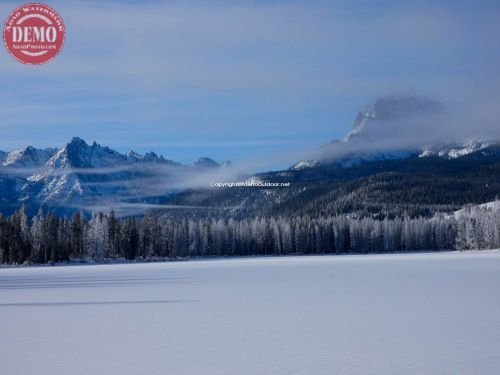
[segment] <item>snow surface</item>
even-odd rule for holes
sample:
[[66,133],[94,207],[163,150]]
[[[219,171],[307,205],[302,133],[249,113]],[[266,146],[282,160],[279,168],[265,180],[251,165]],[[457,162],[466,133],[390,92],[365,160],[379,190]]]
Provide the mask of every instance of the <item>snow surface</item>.
[[293,166],[292,167],[293,170],[300,170],[304,169],[317,167],[320,164],[319,161],[312,159],[308,159],[299,162]]
[[480,210],[478,209],[485,210],[489,210],[495,212],[500,210],[500,200],[497,200],[473,206],[468,206],[464,208],[454,212],[452,216],[453,216],[458,219],[459,218],[464,215],[469,214],[474,210],[475,211]]
[[238,259],[171,263],[0,269],[0,361],[2,374],[362,374],[498,374],[500,370],[499,342],[500,338],[500,252],[473,252],[407,255],[341,256]]
[[[47,160],[53,156],[56,151],[55,149],[48,149],[42,150],[29,146],[13,151],[9,153],[3,157],[5,159],[2,164],[4,167],[31,168],[37,168],[43,165]],[[1,154],[0,158],[2,158]],[[5,154],[1,152],[0,153]]]
[[440,149],[437,147],[433,147],[424,149],[419,156],[420,157],[438,156],[442,158],[450,159],[454,159],[462,157],[487,148],[491,145],[488,142],[472,140],[473,141],[466,141],[460,145],[450,146]]

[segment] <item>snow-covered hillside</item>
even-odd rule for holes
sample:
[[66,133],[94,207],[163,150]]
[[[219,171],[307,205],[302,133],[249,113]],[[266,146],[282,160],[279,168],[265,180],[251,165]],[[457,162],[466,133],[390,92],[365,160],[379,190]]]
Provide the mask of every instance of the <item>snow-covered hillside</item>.
[[500,210],[500,200],[496,200],[496,201],[489,202],[478,205],[469,206],[462,209],[454,212],[454,216],[457,218],[471,213],[472,212],[478,212],[486,210],[494,212],[499,212]]
[[117,375],[138,374],[245,374],[497,374],[500,367],[497,342],[500,335],[500,300],[497,295],[500,282],[500,252],[471,253],[246,259],[157,264],[114,265],[11,269],[0,270],[0,351],[1,373],[10,375],[33,374]]
[[491,145],[490,142],[477,140],[467,140],[460,143],[445,145],[437,145],[429,147],[424,148],[420,153],[419,157],[425,157],[434,156],[449,159],[455,159],[460,157],[465,156],[478,151],[486,149]]

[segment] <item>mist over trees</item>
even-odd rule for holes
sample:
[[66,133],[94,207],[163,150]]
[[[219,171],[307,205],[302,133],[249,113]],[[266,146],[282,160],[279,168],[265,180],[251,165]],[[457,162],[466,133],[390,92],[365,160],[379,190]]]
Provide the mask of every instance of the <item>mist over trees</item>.
[[82,260],[100,262],[111,259],[134,260],[160,260],[193,257],[307,254],[329,254],[402,252],[456,249],[460,250],[500,248],[500,210],[483,207],[473,207],[462,211],[459,215],[436,215],[431,218],[411,218],[408,214],[402,217],[379,219],[367,217],[358,218],[346,215],[311,217],[257,217],[238,220],[231,218],[199,218],[191,219],[155,217],[147,214],[141,219],[133,217],[117,219],[113,211],[108,215],[101,213],[96,214],[89,220],[77,212],[70,218],[59,218],[50,213],[45,214],[40,210],[36,216],[29,218],[24,207],[7,218],[0,215],[0,262],[6,264],[43,263]]

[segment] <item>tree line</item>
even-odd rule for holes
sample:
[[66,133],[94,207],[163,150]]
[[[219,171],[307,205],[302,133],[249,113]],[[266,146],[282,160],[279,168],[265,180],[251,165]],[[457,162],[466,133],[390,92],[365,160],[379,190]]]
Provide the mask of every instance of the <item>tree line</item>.
[[408,215],[393,218],[357,217],[346,215],[312,217],[306,216],[295,217],[271,216],[239,219],[227,218],[171,218],[154,216],[147,214],[141,218],[131,217],[118,219],[113,211],[108,214],[98,213],[89,219],[78,213],[69,218],[41,212],[31,218],[26,214],[26,208],[22,208],[9,217],[0,216],[0,262],[6,264],[41,263],[59,262],[72,260],[101,261],[112,259],[135,260],[174,259],[190,257],[274,255],[305,254],[334,254],[403,252],[456,249],[460,250],[500,248],[500,210],[486,207],[472,207],[451,215],[438,214],[430,218],[413,218]]

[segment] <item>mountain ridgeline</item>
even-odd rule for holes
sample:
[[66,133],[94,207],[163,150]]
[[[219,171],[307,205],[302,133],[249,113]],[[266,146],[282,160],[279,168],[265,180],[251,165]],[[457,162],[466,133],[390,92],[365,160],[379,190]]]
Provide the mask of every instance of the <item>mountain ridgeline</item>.
[[132,151],[123,154],[95,143],[89,145],[82,139],[75,137],[61,149],[52,149],[40,150],[30,146],[9,153],[0,151],[0,211],[6,215],[18,209],[20,205],[25,205],[30,213],[36,213],[39,207],[60,215],[70,214],[76,211],[93,212],[97,207],[103,209],[124,204],[155,204],[182,187],[177,181],[189,179],[226,167],[228,163],[221,165],[209,158],[203,157],[191,165],[184,165],[167,159],[152,152],[143,155]]
[[[357,115],[352,130],[342,139],[329,142],[310,153],[308,157],[293,164],[289,169],[248,175],[229,163],[220,164],[205,157],[190,165],[184,165],[157,155],[153,152],[142,155],[131,151],[123,154],[95,143],[89,144],[77,137],[60,149],[39,150],[31,146],[11,152],[0,152],[0,213],[10,214],[24,204],[30,214],[35,214],[40,207],[59,216],[70,215],[75,212],[84,212],[89,218],[93,212],[115,210],[118,216],[141,215],[146,211],[169,218],[226,218],[241,219],[257,217],[330,216],[345,214],[351,217],[392,218],[408,215],[413,218],[434,216],[437,212],[453,212],[469,204],[478,204],[495,200],[500,193],[500,143],[494,139],[456,139],[444,141],[433,132],[437,121],[444,121],[445,107],[439,101],[419,96],[391,96],[376,100]],[[250,179],[257,181],[291,183],[286,187],[210,187],[210,181]]]

